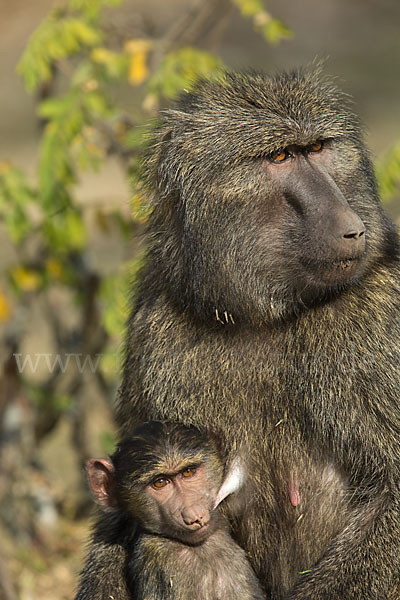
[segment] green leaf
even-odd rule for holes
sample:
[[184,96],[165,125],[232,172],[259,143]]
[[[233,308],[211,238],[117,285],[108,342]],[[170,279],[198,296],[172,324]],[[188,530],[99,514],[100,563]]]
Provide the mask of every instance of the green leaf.
[[268,22],[261,26],[259,28],[262,34],[267,41],[274,45],[285,39],[289,39],[293,36],[291,30],[286,27],[282,22],[276,19],[269,19]]
[[78,11],[82,13],[87,19],[92,20],[97,20],[99,17],[103,9],[109,7],[115,7],[121,4],[121,0],[70,0],[68,6],[73,11]]
[[292,33],[290,29],[279,20],[272,17],[265,9],[264,2],[261,0],[231,0],[239,9],[242,15],[246,18],[251,18],[253,22],[255,29],[261,33],[266,40],[271,44],[276,44],[285,39],[288,39],[292,37]]
[[109,384],[114,386],[117,384],[119,375],[123,365],[123,357],[120,351],[121,339],[122,338],[112,338],[111,343],[102,351],[99,364],[100,370],[104,378]]
[[86,111],[86,121],[91,121],[95,120],[99,118],[106,118],[111,116],[111,112],[109,108],[108,103],[106,99],[103,94],[95,90],[95,91],[88,92],[80,97],[81,103],[82,108]]
[[150,79],[148,84],[148,88],[151,93],[171,99],[184,89],[190,89],[199,78],[208,78],[214,76],[221,71],[223,65],[219,59],[209,52],[190,47],[185,47],[170,53],[165,57],[159,69]]
[[76,99],[74,94],[70,93],[60,97],[51,98],[42,102],[38,107],[37,112],[40,117],[47,120],[52,120],[56,119],[65,118],[66,114],[75,109]]
[[85,247],[87,239],[86,230],[80,212],[76,209],[69,207],[55,214],[44,221],[42,228],[44,238],[47,242],[54,253],[65,253],[71,251],[80,251]]
[[[103,47],[98,47],[93,49],[90,55],[91,60],[95,63],[99,72],[104,80],[108,80],[119,79],[126,80],[128,76],[130,64],[130,58],[129,54],[122,52],[120,53],[111,51]],[[99,66],[102,70],[99,71]]]
[[97,169],[105,156],[100,137],[91,125],[98,120],[103,120],[112,115],[107,101],[100,91],[88,89],[84,87],[73,87],[63,96],[44,101],[39,107],[38,111],[40,116],[49,120],[45,128],[41,141],[39,167],[39,181],[41,202],[45,211],[51,213],[64,207],[66,203],[66,196],[65,192],[71,185],[75,184],[77,179],[76,174],[77,167]]
[[389,200],[398,193],[400,184],[400,143],[398,143],[380,160],[376,169],[376,173],[381,195],[383,201],[387,201]]
[[53,213],[63,207],[68,203],[69,195],[67,192],[68,186],[75,182],[76,178],[70,154],[69,143],[71,136],[69,136],[54,122],[50,122],[47,126],[41,142],[40,152],[39,169],[38,173],[41,204],[45,211],[49,213]]
[[82,249],[85,245],[86,239],[86,233],[82,217],[79,213],[72,211],[67,211],[65,217],[65,221],[66,235],[68,239],[69,247],[74,250]]
[[105,431],[100,434],[100,445],[103,450],[104,454],[110,456],[115,450],[118,441],[116,436],[113,432],[109,431]]
[[53,392],[46,391],[32,386],[30,388],[30,397],[39,410],[51,410],[57,413],[63,413],[71,409],[74,403],[74,397],[64,394],[60,394]]
[[150,214],[151,210],[149,203],[149,199],[144,186],[141,177],[136,173],[132,173],[130,179],[131,186],[133,191],[130,201],[132,212],[132,216],[134,220],[139,223],[146,223]]
[[64,17],[60,11],[54,11],[38,28],[31,37],[16,70],[22,75],[27,89],[31,91],[35,90],[41,82],[49,80],[52,76],[52,71],[54,64],[63,59],[79,52],[86,47],[91,47],[99,44],[101,40],[101,33],[87,22],[75,17],[69,16]]
[[127,148],[134,149],[140,149],[144,147],[151,139],[151,135],[153,130],[153,126],[148,123],[143,124],[132,127],[128,130],[124,138],[124,143]]
[[0,163],[0,218],[4,220],[11,240],[17,243],[23,240],[29,234],[32,226],[28,211],[29,206],[37,200],[37,196],[33,189],[29,186],[23,173],[6,162]]
[[234,4],[238,7],[241,13],[245,17],[251,17],[256,15],[264,10],[264,4],[262,0],[232,0]]
[[117,274],[106,278],[102,283],[100,293],[104,308],[103,315],[103,324],[106,330],[111,336],[122,337],[126,327],[126,324],[130,309],[130,292],[132,285],[136,280],[139,271],[143,264],[145,253],[143,252],[138,255],[134,260],[127,263],[122,266]]

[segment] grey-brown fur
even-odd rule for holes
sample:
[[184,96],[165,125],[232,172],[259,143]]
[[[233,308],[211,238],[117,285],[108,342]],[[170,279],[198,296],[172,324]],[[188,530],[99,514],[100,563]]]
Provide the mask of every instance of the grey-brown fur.
[[85,565],[81,573],[76,596],[76,600],[133,600],[128,587],[126,573],[126,566],[128,558],[136,541],[135,531],[129,519],[124,518],[118,513],[104,513],[98,522],[90,544]]
[[147,506],[140,480],[149,481],[149,471],[165,473],[165,465],[175,463],[202,464],[206,466],[206,476],[205,489],[200,490],[206,501],[212,506],[223,480],[223,468],[221,458],[214,442],[195,429],[172,423],[151,423],[140,426],[135,437],[142,443],[132,445],[130,437],[120,448],[118,460],[113,459],[116,470],[117,480],[123,502],[123,512],[138,518],[140,525],[138,539],[127,560],[126,577],[134,600],[188,600],[192,598],[198,600],[264,600],[264,595],[244,552],[233,540],[229,533],[228,524],[218,511],[211,511],[211,533],[201,544],[185,543],[174,531],[171,523],[157,523],[158,515]]
[[[249,449],[248,472],[254,487],[243,517],[233,524],[234,536],[250,556],[256,573],[272,600],[377,600],[400,597],[395,581],[400,570],[400,378],[399,315],[400,287],[397,238],[394,228],[380,207],[372,168],[357,121],[349,109],[347,98],[317,73],[296,73],[269,79],[261,75],[231,75],[222,83],[205,83],[162,115],[147,172],[154,196],[149,235],[150,249],[138,296],[129,324],[124,375],[117,414],[122,433],[141,420],[165,419],[208,428],[222,438],[229,458],[243,442]],[[293,214],[264,173],[266,155],[290,144],[304,145],[329,137],[333,160],[328,173],[367,228],[367,252],[361,271],[345,285],[303,291],[297,284],[300,272],[299,257],[312,251],[312,240],[293,229]],[[302,500],[296,508],[289,500],[289,487],[294,479]],[[324,198],[315,197],[316,210]]]
[[186,546],[178,541],[162,539],[146,534],[140,537],[131,563],[128,568],[128,574],[132,571],[132,586],[134,590],[132,597],[139,600],[264,600],[264,596],[244,552],[234,541],[226,529],[219,529],[202,544],[194,547]]
[[[137,428],[119,444],[116,451],[109,460],[95,459],[88,462],[90,483],[95,496],[108,511],[101,524],[110,532],[108,551],[97,542],[92,545],[87,566],[82,572],[78,598],[82,600],[95,600],[99,598],[119,600],[187,600],[191,598],[199,600],[264,600],[264,595],[245,553],[229,534],[229,525],[214,506],[218,491],[222,486],[224,469],[218,449],[214,441],[198,430],[174,423],[148,422]],[[181,521],[178,511],[184,510],[193,519],[201,516],[202,524]],[[195,473],[188,479],[182,479],[181,471],[189,467]],[[172,481],[174,471],[181,482],[177,491]],[[154,481],[170,481],[159,489],[154,489]]]

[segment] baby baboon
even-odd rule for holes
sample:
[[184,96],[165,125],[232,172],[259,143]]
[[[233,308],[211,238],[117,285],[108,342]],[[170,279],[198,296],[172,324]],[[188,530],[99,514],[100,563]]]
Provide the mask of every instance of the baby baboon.
[[[226,521],[215,508],[229,491],[234,491],[240,479],[233,468],[222,483],[223,469],[221,459],[214,443],[196,429],[170,423],[148,422],[137,429],[119,444],[110,460],[96,459],[88,462],[90,486],[96,499],[105,508],[120,514],[125,523],[126,535],[139,523],[136,539],[126,557],[125,576],[129,594],[136,600],[226,600],[241,600],[264,599],[263,594],[244,552],[231,538]],[[84,598],[98,598],[97,594],[90,595],[90,589]],[[119,597],[109,588],[109,595]],[[84,578],[80,587],[85,588]]]

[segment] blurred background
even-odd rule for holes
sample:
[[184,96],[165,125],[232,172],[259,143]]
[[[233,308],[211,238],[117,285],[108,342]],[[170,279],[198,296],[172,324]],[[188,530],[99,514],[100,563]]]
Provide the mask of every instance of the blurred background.
[[213,76],[223,66],[236,69],[256,68],[270,73],[324,59],[324,69],[355,99],[355,110],[363,118],[386,210],[399,222],[400,138],[400,4],[395,0],[337,0],[289,2],[254,0],[18,0],[0,2],[0,414],[0,600],[71,600],[84,556],[84,543],[89,534],[92,503],[87,491],[84,467],[87,458],[111,453],[116,435],[111,409],[120,377],[124,324],[129,310],[130,290],[143,257],[144,245],[142,235],[146,218],[146,196],[140,180],[140,163],[152,120],[184,88],[189,88],[199,76]]

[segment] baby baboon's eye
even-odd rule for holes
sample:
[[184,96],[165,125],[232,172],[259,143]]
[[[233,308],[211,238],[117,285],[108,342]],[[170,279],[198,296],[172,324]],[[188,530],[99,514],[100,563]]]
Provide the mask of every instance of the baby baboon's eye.
[[182,476],[185,478],[189,478],[193,476],[196,472],[197,469],[194,467],[188,467],[182,471]]
[[316,142],[307,147],[307,151],[310,152],[315,153],[320,152],[323,148],[323,142],[321,141],[316,141]]
[[165,478],[160,478],[156,480],[155,480],[152,485],[156,488],[159,489],[165,487],[169,482],[169,480]]

